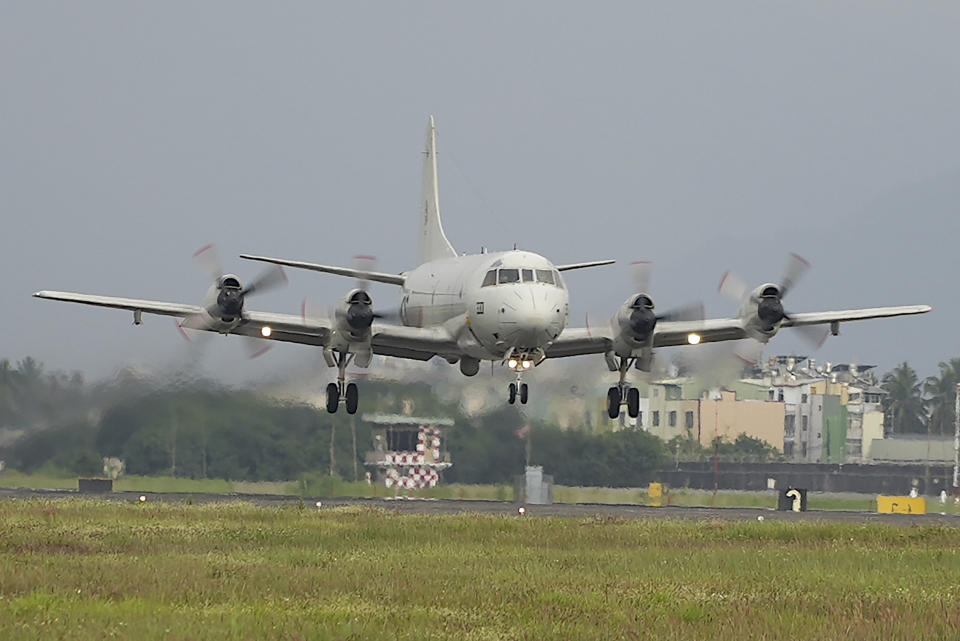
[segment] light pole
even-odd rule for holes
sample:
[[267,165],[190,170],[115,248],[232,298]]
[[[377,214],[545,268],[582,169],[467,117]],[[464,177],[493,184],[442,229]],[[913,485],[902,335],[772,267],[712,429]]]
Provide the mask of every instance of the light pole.
[[954,464],[952,490],[956,502],[960,502],[960,383],[955,384],[955,429],[954,452]]

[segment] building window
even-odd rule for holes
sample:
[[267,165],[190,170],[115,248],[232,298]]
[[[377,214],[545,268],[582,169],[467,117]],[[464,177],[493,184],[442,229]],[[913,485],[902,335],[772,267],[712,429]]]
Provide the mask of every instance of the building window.
[[784,443],[784,455],[788,458],[793,456],[794,444],[792,443]]
[[808,395],[805,393],[804,392],[801,396],[801,403],[807,403],[808,401]]
[[775,400],[775,396],[776,394],[774,389],[770,389],[768,392],[768,399],[769,401],[773,401]]
[[639,427],[643,427],[643,413],[642,411],[638,413],[637,421],[636,425]]
[[653,390],[653,396],[656,397],[654,398],[659,397],[659,389],[658,387],[654,387]]
[[804,415],[803,417],[802,415],[802,430],[806,431],[808,428],[808,416]]
[[784,421],[785,435],[793,435],[795,431],[795,415],[786,415]]
[[784,394],[783,389],[779,389],[778,391],[777,400],[781,402],[785,401],[784,400]]
[[694,413],[691,411],[685,411],[685,427],[688,429],[692,429],[694,422]]
[[675,427],[677,423],[677,412],[675,411],[671,411],[670,410],[668,419],[669,421],[669,426],[671,427]]
[[801,443],[801,458],[806,458],[807,456],[807,444],[805,443]]
[[660,424],[660,412],[658,411],[653,411],[653,420],[652,422],[653,426],[659,426]]

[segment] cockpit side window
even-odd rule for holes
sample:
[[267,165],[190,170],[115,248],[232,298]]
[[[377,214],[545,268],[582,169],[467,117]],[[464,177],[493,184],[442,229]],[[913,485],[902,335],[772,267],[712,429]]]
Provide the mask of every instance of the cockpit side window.
[[521,269],[522,278],[523,282],[534,282],[534,271],[531,269]]
[[491,270],[486,273],[483,281],[481,286],[486,287],[496,285],[497,279],[497,274],[496,270]]
[[556,284],[560,287],[566,289],[565,283],[563,281],[558,270],[553,270],[553,273]]
[[519,282],[520,278],[519,269],[499,269],[498,284],[513,283]]
[[554,285],[556,284],[551,270],[542,269],[538,269],[536,272],[536,277],[538,282]]

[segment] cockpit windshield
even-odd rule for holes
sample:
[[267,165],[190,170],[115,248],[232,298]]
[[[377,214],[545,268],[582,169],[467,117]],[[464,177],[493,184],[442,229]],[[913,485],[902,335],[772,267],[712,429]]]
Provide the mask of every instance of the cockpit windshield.
[[500,269],[498,272],[498,284],[504,284],[515,283],[520,281],[519,269]]
[[563,287],[558,272],[549,269],[515,268],[490,269],[486,274],[480,286],[485,287],[497,285],[520,283],[540,283],[554,286]]

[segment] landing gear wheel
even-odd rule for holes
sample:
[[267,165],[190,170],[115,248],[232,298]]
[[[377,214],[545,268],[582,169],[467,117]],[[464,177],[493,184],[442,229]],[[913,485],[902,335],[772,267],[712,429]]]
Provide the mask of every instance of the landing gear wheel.
[[508,390],[508,401],[511,405],[515,404],[517,395],[517,387],[516,383],[510,382]]
[[346,410],[348,414],[356,414],[358,407],[358,389],[356,383],[349,383],[346,387],[345,395],[346,399]]
[[607,399],[608,403],[608,417],[615,420],[619,415],[620,411],[621,393],[619,387],[611,387],[608,391]]
[[521,383],[520,386],[519,396],[521,404],[526,404],[528,400],[528,385],[525,383]]
[[629,418],[637,418],[639,415],[639,408],[640,402],[639,389],[631,387],[627,391],[627,395],[626,400]]
[[326,408],[328,412],[332,414],[337,412],[340,397],[338,385],[335,383],[328,383],[326,390]]

